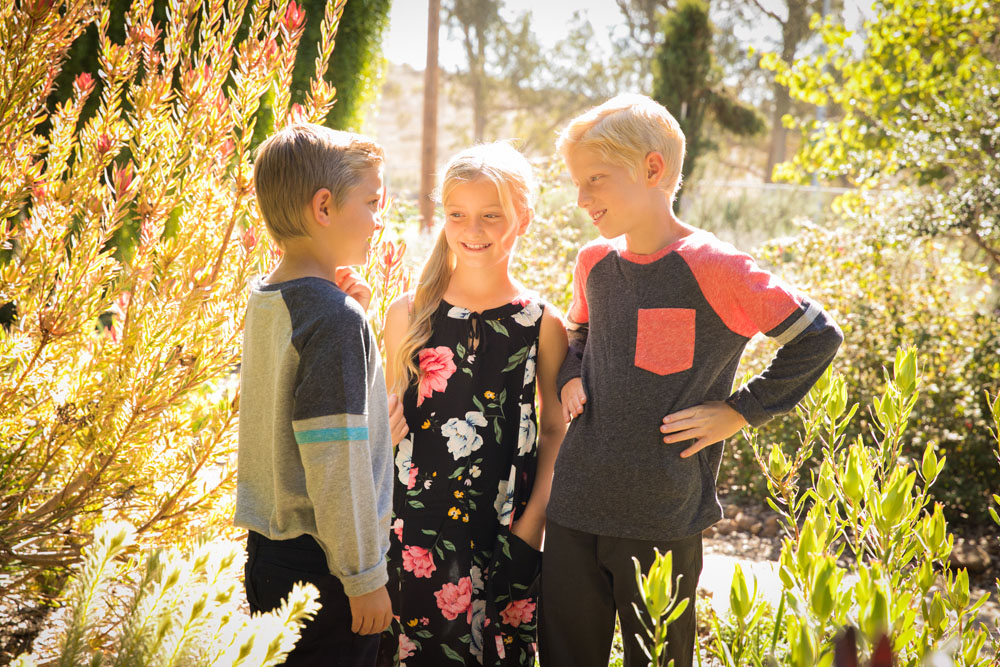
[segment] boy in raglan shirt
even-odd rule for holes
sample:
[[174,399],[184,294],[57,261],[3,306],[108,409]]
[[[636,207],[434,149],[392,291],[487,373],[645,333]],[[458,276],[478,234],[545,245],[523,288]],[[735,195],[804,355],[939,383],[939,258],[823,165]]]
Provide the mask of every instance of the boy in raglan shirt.
[[[791,410],[828,366],[842,341],[842,333],[821,307],[757,266],[753,259],[711,234],[678,221],[672,209],[685,149],[683,132],[668,110],[646,96],[620,95],[576,118],[563,130],[558,143],[578,192],[578,202],[596,224],[602,237],[581,248],[575,269],[573,302],[569,311],[570,348],[558,381],[566,420],[572,420],[556,462],[547,516],[540,609],[539,646],[542,667],[606,667],[617,613],[621,624],[627,667],[649,664],[635,635],[646,636],[632,607],[644,608],[637,591],[632,557],[647,571],[656,549],[672,552],[675,588],[690,601],[685,613],[668,628],[668,645],[663,665],[691,666],[696,632],[694,597],[702,564],[701,532],[723,516],[715,485],[725,440],[746,425],[760,426],[774,415]],[[731,387],[746,342],[760,331],[782,344],[767,369],[734,392]]]
[[386,394],[378,346],[364,314],[372,293],[347,267],[365,263],[372,234],[381,224],[379,213],[384,196],[381,146],[362,136],[305,123],[283,129],[261,144],[253,169],[258,202],[268,232],[283,252],[276,270],[253,285],[247,308],[241,374],[236,525],[249,530],[245,585],[251,611],[267,611],[278,607],[297,581],[311,582],[319,589],[322,608],[308,624],[285,665],[374,665],[380,632],[388,626],[392,613],[385,585],[393,468],[390,438],[394,425],[405,430],[399,404]]

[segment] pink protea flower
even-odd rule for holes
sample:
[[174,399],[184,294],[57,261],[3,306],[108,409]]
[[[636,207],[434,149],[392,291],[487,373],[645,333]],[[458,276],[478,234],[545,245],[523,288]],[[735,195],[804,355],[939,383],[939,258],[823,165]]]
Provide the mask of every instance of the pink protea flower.
[[471,608],[472,585],[470,577],[462,577],[457,584],[445,583],[439,591],[434,593],[439,608],[446,619],[455,620],[460,614],[469,612]]
[[528,623],[532,620],[536,606],[534,603],[527,599],[516,600],[511,601],[500,614],[502,622],[510,625],[516,627],[523,623]]
[[421,405],[424,399],[430,397],[434,391],[442,392],[446,389],[448,380],[457,369],[453,360],[454,354],[452,350],[444,345],[434,348],[423,348],[418,354],[419,367],[422,373],[420,380],[417,405]]
[[396,518],[392,525],[392,529],[396,536],[397,540],[402,541],[403,524],[403,520],[400,518]]
[[437,569],[433,561],[432,555],[429,550],[416,546],[410,546],[403,549],[403,566],[405,571],[412,572],[416,578],[430,578],[431,574]]

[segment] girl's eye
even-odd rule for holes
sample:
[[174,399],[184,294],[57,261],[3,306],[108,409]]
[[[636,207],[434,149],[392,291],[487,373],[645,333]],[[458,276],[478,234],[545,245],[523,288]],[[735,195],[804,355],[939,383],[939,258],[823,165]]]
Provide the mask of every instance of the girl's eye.
[[601,178],[601,176],[599,175],[593,175],[595,176],[591,176],[589,179],[590,182],[594,182]]

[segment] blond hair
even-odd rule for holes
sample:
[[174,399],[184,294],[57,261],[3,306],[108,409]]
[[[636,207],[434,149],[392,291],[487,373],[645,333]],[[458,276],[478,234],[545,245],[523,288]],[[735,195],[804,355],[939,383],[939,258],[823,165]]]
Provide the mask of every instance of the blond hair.
[[666,108],[647,96],[636,94],[620,94],[570,120],[557,139],[557,149],[565,158],[579,148],[594,149],[606,162],[627,168],[637,181],[642,180],[644,159],[651,152],[656,151],[662,154],[665,162],[665,175],[660,184],[672,202],[681,183],[682,177],[681,170],[685,153],[685,137],[677,121]]
[[[473,146],[454,155],[447,164],[438,200],[446,205],[450,195],[458,185],[482,180],[492,183],[496,188],[505,217],[518,223],[524,216],[532,214],[535,186],[532,167],[525,157],[506,141]],[[390,361],[396,385],[395,390],[401,395],[409,385],[419,382],[420,370],[415,360],[416,355],[431,337],[433,317],[448,286],[456,261],[450,250],[443,226],[425,264],[413,297],[408,327],[395,358]]]
[[269,234],[279,245],[283,240],[309,235],[304,213],[316,192],[324,188],[329,189],[336,207],[342,206],[350,190],[361,181],[368,170],[382,165],[384,158],[383,148],[372,139],[355,133],[336,130],[312,123],[299,123],[287,126],[264,141],[257,150],[253,174],[258,204]]

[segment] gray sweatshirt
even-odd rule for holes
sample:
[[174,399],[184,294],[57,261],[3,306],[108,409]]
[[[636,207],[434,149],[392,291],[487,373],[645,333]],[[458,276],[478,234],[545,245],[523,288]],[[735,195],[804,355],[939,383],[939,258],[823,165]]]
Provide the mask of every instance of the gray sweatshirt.
[[318,278],[304,278],[271,285],[254,284],[247,308],[241,370],[237,491],[235,524],[276,541],[307,534],[314,537],[325,553],[329,569],[342,583],[347,596],[358,596],[375,590],[387,582],[386,560],[392,493],[392,459],[386,390],[377,344],[360,305],[329,281]]
[[[759,426],[776,414],[791,410],[828,366],[843,339],[841,331],[820,306],[780,282],[746,255],[707,232],[697,231],[649,256],[628,252],[623,239],[592,241],[580,251],[574,275],[574,294],[570,312],[570,350],[559,373],[558,386],[580,376],[588,399],[582,414],[571,423],[557,458],[547,516],[562,526],[595,534],[655,541],[677,540],[698,533],[722,517],[715,484],[723,452],[723,442],[710,446],[684,460],[679,454],[694,441],[666,444],[659,429],[665,415],[709,401],[726,401],[753,425]],[[767,370],[733,392],[734,376],[747,341],[758,332],[777,339],[781,345]]]

